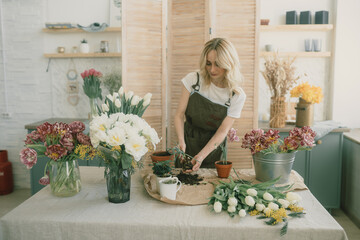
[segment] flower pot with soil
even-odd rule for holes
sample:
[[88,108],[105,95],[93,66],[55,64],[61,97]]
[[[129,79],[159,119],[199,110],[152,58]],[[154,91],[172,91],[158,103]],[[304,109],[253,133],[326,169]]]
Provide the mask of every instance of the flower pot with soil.
[[232,162],[228,161],[224,162],[225,161],[218,161],[214,163],[217,170],[218,176],[220,178],[227,178],[229,177],[232,166]]
[[173,165],[174,167],[174,155],[171,153],[167,151],[155,151],[157,152],[153,152],[150,156],[152,160],[153,164],[154,163],[165,161],[171,160],[170,162],[172,167]]

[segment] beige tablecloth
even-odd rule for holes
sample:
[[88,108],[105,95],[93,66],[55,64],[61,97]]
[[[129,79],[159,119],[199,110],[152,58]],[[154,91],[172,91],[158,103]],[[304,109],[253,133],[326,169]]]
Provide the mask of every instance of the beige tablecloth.
[[[158,240],[181,239],[224,239],[228,240],[235,239],[280,239],[279,233],[281,226],[269,226],[255,217],[247,216],[241,219],[238,217],[230,218],[227,213],[216,214],[210,211],[206,205],[188,206],[167,204],[150,197],[144,188],[143,181],[139,173],[132,176],[131,198],[129,202],[118,204],[108,203],[106,185],[103,176],[103,168],[93,167],[80,167],[83,186],[81,192],[75,196],[67,198],[59,198],[52,195],[49,186],[43,189],[16,208],[0,219],[0,239],[9,240],[44,240],[53,239],[57,240],[64,239],[86,240],[99,239],[105,240],[132,239],[154,239]],[[304,218],[290,219],[288,232],[283,239],[289,239],[344,240],[348,238],[342,228],[320,204],[308,190],[297,192],[303,197],[302,206],[308,211]]]

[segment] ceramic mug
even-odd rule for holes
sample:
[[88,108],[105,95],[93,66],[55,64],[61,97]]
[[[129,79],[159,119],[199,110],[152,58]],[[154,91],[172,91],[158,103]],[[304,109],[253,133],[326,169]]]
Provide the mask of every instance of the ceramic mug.
[[171,179],[172,177],[173,176],[164,177],[160,177],[156,176],[156,189],[159,194],[160,192],[160,181],[166,179]]
[[161,197],[165,197],[171,200],[175,200],[177,191],[180,189],[182,184],[181,183],[178,179],[177,177],[172,177],[174,178],[160,180],[160,193]]
[[313,44],[312,39],[305,39],[305,50],[306,52],[310,52],[313,51]]
[[312,44],[313,42],[313,51],[318,52],[322,51],[321,50],[322,40],[320,39],[313,39]]
[[273,50],[273,45],[272,44],[269,44],[265,45],[265,50],[268,52],[272,52]]

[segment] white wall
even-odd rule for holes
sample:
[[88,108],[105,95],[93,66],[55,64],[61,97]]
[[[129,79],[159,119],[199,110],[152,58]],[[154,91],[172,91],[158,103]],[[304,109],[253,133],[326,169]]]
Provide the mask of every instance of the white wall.
[[[49,68],[49,72],[46,72],[49,60],[43,57],[43,53],[55,53],[57,46],[65,46],[67,52],[74,46],[78,46],[82,38],[86,37],[89,41],[91,51],[98,51],[100,40],[109,40],[110,51],[116,51],[121,50],[121,44],[118,48],[117,44],[122,35],[118,33],[72,33],[60,34],[44,33],[40,30],[45,27],[45,22],[71,22],[87,26],[94,22],[109,23],[109,0],[79,0],[75,1],[69,0],[2,0],[3,16],[2,16],[4,28],[0,40],[4,42],[4,49],[5,65],[0,55],[0,114],[6,112],[11,113],[11,118],[5,119],[0,116],[0,149],[6,149],[9,154],[9,159],[13,165],[15,188],[30,188],[29,172],[19,160],[19,153],[23,146],[23,141],[27,133],[24,127],[27,124],[53,117],[73,117],[86,118],[89,110],[88,97],[83,93],[80,73],[86,69],[93,68],[106,74],[114,68],[121,68],[121,62],[119,58],[62,59],[52,59]],[[68,103],[67,81],[66,74],[70,68],[75,68],[79,75],[77,79],[79,86],[79,103],[75,107]],[[5,66],[6,80],[4,81],[3,66]]]
[[332,116],[334,120],[341,122],[345,125],[352,128],[360,128],[360,110],[359,106],[360,100],[360,31],[359,25],[360,21],[360,0],[338,0],[337,7],[336,45],[334,75],[333,103]]
[[[324,99],[321,103],[313,105],[315,109],[314,116],[314,121],[321,121],[327,119],[327,113],[331,106],[331,95],[330,91],[331,81],[331,58],[296,58],[294,65],[296,68],[296,74],[301,76],[298,83],[308,82],[312,85],[319,86],[323,89]],[[316,11],[324,10],[329,11],[329,23],[335,23],[335,17],[334,0],[320,0],[314,1],[306,0],[302,1],[288,0],[260,0],[260,19],[270,19],[270,25],[286,24],[286,12],[296,10],[299,16],[301,11],[311,11],[313,24],[315,21],[314,17]],[[260,38],[259,43],[260,51],[265,51],[265,44],[273,44],[275,51],[284,52],[300,52],[304,51],[304,40],[309,39],[318,38],[322,39],[322,51],[332,51],[333,31],[325,32],[308,31],[296,32],[280,32],[260,32]],[[258,111],[260,120],[268,120],[270,111],[270,102],[271,94],[269,88],[261,74],[259,74],[259,107]],[[297,102],[298,98],[292,98],[287,94],[286,99],[290,102]],[[264,70],[264,59],[260,59],[260,70]]]

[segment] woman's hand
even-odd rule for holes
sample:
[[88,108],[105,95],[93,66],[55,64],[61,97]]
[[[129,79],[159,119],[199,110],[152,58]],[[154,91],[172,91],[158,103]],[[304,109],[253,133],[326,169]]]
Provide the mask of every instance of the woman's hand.
[[197,155],[192,159],[191,163],[192,161],[193,166],[192,170],[190,170],[184,171],[187,173],[193,172],[194,171],[198,171],[202,163],[203,159],[203,158],[198,155]]

